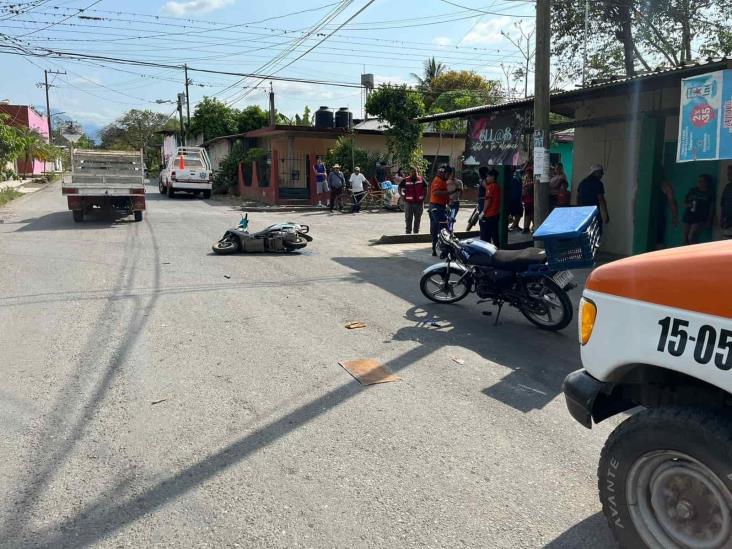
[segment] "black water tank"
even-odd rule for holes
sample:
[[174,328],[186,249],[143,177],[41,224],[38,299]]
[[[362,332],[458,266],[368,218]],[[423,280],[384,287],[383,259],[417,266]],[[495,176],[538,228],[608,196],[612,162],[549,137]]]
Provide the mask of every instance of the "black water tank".
[[341,107],[335,114],[335,127],[340,128],[351,129],[353,122],[353,116],[347,107]]
[[315,112],[315,127],[320,128],[334,128],[334,115],[332,111],[326,106],[322,106]]

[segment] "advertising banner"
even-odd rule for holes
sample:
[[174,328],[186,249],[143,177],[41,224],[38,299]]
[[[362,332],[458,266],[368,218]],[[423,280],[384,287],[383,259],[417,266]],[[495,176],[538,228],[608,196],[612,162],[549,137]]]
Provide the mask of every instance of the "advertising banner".
[[712,160],[732,158],[732,71],[724,70],[684,79],[681,84],[681,94],[677,162],[686,162],[698,160]]
[[523,133],[523,129],[528,114],[520,111],[508,111],[495,113],[469,119],[466,144],[466,155],[465,164],[486,166],[493,165],[515,166],[520,164]]

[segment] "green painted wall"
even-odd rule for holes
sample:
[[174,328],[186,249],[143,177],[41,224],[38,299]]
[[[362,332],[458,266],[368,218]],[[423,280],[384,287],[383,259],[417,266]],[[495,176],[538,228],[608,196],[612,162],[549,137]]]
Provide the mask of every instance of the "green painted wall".
[[573,179],[573,143],[555,143],[550,149],[550,153],[559,154],[566,174],[571,187]]

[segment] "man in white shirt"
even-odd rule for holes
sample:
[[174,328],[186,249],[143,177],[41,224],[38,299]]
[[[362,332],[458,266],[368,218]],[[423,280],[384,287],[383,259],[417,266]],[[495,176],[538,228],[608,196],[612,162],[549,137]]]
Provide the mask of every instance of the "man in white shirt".
[[364,194],[364,185],[368,181],[360,171],[360,167],[355,167],[354,170],[349,179],[349,183],[353,194],[353,200],[352,213],[360,212],[360,202]]

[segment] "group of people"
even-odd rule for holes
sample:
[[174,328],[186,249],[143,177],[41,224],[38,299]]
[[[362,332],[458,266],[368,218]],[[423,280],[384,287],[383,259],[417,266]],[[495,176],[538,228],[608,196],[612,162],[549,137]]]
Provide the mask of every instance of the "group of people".
[[[318,199],[318,207],[328,207],[332,213],[337,201],[346,188],[346,179],[339,164],[334,164],[329,173],[321,158],[317,156],[315,165],[313,169],[316,177],[316,191]],[[348,180],[348,185],[352,193],[352,212],[357,212],[360,210],[359,205],[366,190],[365,186],[368,185],[368,180],[361,172],[360,167],[356,166],[353,171]]]

